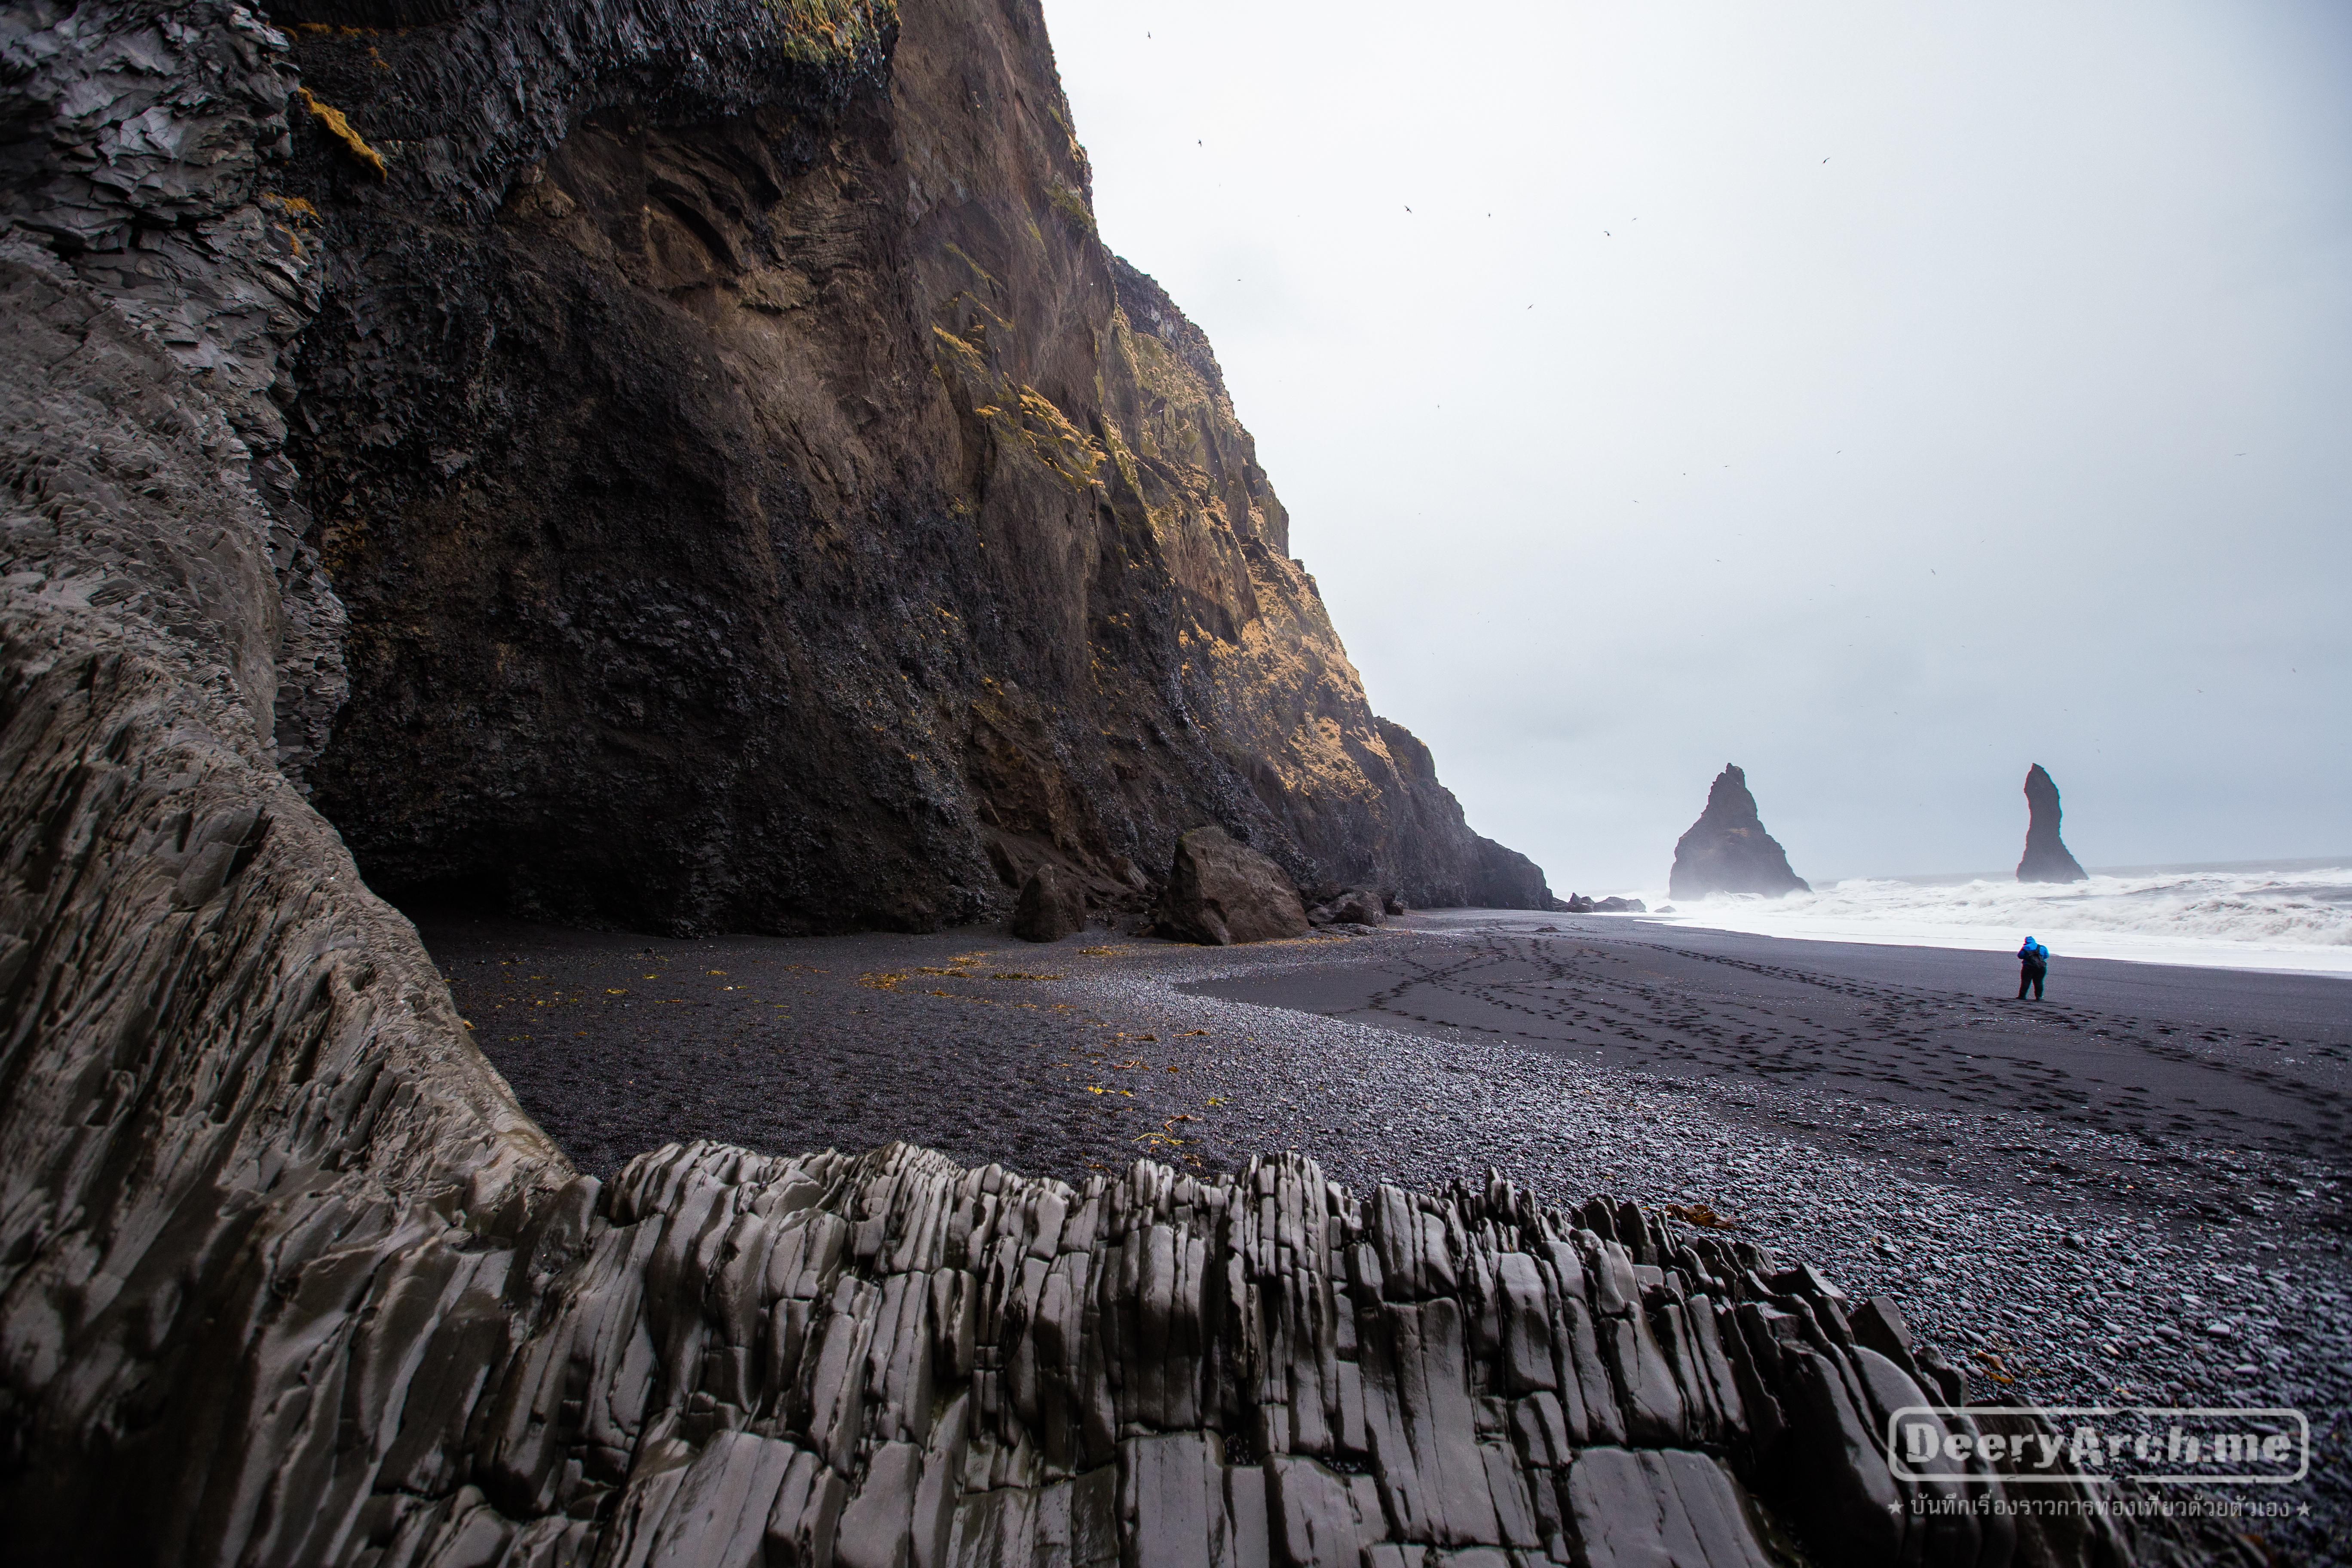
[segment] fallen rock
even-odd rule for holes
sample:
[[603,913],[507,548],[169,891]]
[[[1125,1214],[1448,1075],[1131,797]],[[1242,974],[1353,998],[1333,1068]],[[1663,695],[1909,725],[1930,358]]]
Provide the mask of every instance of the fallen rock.
[[1318,926],[1345,923],[1370,926],[1381,925],[1386,917],[1385,901],[1376,889],[1357,888],[1345,889],[1323,901],[1308,912],[1309,923]]
[[1622,912],[1643,913],[1648,912],[1643,900],[1618,896],[1611,896],[1592,902],[1592,912]]
[[2029,829],[2023,854],[2016,872],[2016,880],[2032,883],[2069,883],[2087,879],[2087,874],[2061,840],[2062,812],[2059,791],[2051,776],[2038,763],[2031,766],[2023,786],[2030,811]]
[[1702,898],[1718,892],[1775,896],[1811,890],[1808,883],[1795,875],[1781,846],[1766,832],[1740,767],[1728,764],[1712,784],[1706,808],[1697,821],[1678,841],[1668,889],[1676,899]]
[[1035,868],[1023,882],[1009,925],[1010,934],[1029,942],[1050,942],[1085,928],[1087,913],[1085,886],[1075,875],[1049,862]]
[[1584,895],[1571,894],[1566,900],[1555,900],[1554,907],[1557,911],[1570,913],[1591,913],[1596,907],[1593,900]]
[[1161,936],[1209,945],[1225,945],[1301,935],[1310,928],[1305,907],[1289,876],[1268,858],[1231,838],[1222,828],[1204,826],[1184,833],[1178,841],[1169,879],[1155,913],[1155,931]]

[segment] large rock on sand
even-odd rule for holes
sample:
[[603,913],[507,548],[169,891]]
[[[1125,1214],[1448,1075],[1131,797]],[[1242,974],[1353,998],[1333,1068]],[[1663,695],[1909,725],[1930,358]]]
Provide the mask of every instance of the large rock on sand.
[[1155,930],[1160,935],[1205,944],[1224,945],[1301,935],[1310,928],[1306,910],[1292,879],[1274,861],[1232,838],[1219,827],[1206,826],[1189,831],[1179,838],[1169,879],[1156,912]]
[[1795,875],[1781,846],[1766,832],[1741,768],[1728,764],[1712,784],[1706,809],[1696,824],[1678,841],[1669,887],[1672,898],[1699,898],[1717,892],[1780,896],[1796,891],[1811,891],[1809,884]]
[[2087,879],[2087,874],[2061,840],[2062,810],[2059,792],[2052,777],[2039,763],[2032,765],[2023,786],[2030,811],[2028,837],[2015,876],[2020,882],[2068,883]]
[[1384,922],[1386,900],[1379,890],[1361,888],[1343,889],[1323,899],[1316,908],[1308,911],[1308,919],[1313,925],[1349,924],[1377,926]]
[[1052,863],[1043,863],[1023,882],[1009,925],[1010,933],[1023,940],[1038,942],[1051,942],[1083,929],[1088,918],[1085,887],[1074,874]]

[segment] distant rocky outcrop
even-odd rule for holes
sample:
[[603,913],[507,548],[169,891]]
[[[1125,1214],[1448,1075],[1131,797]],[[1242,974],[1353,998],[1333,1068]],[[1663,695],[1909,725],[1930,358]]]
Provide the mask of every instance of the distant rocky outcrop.
[[1579,913],[1605,912],[1648,912],[1643,900],[1618,896],[1611,896],[1597,900],[1580,894],[1572,894],[1567,900],[1555,900],[1553,908],[1559,912]]
[[1672,898],[1695,899],[1719,892],[1776,896],[1811,889],[1791,870],[1783,847],[1766,832],[1741,768],[1728,764],[1712,784],[1705,810],[1691,828],[1678,840],[1668,888]]
[[2069,883],[2086,879],[2088,875],[2061,840],[2061,796],[2053,778],[2039,763],[2032,764],[2022,786],[2031,812],[2025,848],[2015,875],[2018,881],[2034,883]]
[[1183,834],[1178,840],[1170,874],[1154,914],[1153,934],[1210,945],[1225,945],[1297,936],[1310,929],[1300,894],[1279,865],[1214,826],[1203,826]]

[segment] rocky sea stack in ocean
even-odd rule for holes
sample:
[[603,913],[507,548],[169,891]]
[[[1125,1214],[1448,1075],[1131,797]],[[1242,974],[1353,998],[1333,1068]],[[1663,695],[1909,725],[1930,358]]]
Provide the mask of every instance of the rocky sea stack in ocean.
[[2063,844],[2061,835],[2062,812],[2059,791],[2051,776],[2038,763],[2031,766],[2023,786],[2030,811],[2028,837],[2016,876],[2020,882],[2068,883],[2088,879],[2086,872]]
[[1793,873],[1782,847],[1766,832],[1741,768],[1728,764],[1713,783],[1703,815],[1678,841],[1668,889],[1673,898],[1694,899],[1719,892],[1776,896],[1810,889],[1809,885]]

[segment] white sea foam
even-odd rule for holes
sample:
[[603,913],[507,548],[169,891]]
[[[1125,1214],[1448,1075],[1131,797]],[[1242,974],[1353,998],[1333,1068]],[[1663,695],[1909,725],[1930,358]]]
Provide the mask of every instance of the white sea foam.
[[1699,900],[1673,900],[1655,891],[1641,894],[1668,921],[1791,938],[2013,951],[2031,933],[2061,955],[2222,967],[2352,973],[2352,867],[2305,862],[2291,866],[2165,868],[2094,874],[2087,881],[2070,885],[2021,884],[2009,879],[1849,879],[1785,900],[1717,896]]

